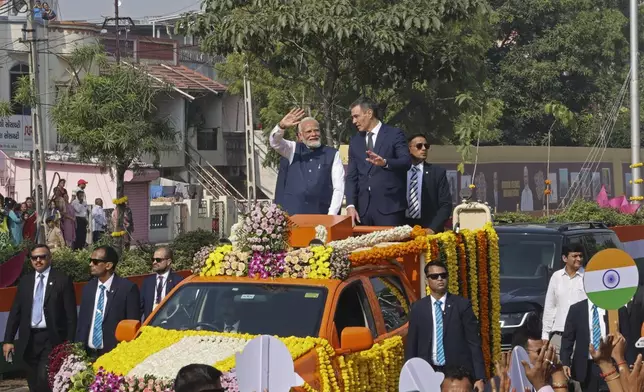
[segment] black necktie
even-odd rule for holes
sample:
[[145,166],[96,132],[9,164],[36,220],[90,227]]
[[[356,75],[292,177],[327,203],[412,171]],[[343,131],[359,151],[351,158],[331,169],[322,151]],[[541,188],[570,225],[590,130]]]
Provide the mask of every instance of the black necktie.
[[367,134],[368,138],[367,143],[367,150],[373,151],[374,146],[373,143],[373,132],[369,131]]
[[158,278],[158,282],[156,290],[156,299],[155,303],[158,304],[160,303],[162,298],[163,280],[163,276],[159,276]]

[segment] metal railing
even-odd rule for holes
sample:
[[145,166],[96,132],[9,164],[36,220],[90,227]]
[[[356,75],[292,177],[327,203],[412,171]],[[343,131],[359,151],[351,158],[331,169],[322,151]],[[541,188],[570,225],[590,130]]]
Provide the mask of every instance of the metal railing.
[[197,177],[197,181],[214,197],[228,196],[238,200],[244,200],[245,198],[228,180],[197,151],[198,150],[188,144],[185,152],[188,157],[188,169]]

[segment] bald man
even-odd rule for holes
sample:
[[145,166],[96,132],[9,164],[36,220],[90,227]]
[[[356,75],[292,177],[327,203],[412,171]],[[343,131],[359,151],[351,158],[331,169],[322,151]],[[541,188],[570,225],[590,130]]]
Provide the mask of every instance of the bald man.
[[[344,193],[344,168],[337,149],[324,145],[321,141],[321,135],[319,123],[315,118],[305,116],[304,110],[296,108],[290,111],[271,132],[269,139],[270,146],[281,155],[280,166],[275,194],[275,202],[291,215],[300,214],[322,214],[337,215],[340,210]],[[284,139],[284,130],[296,126],[298,130],[298,142]]]

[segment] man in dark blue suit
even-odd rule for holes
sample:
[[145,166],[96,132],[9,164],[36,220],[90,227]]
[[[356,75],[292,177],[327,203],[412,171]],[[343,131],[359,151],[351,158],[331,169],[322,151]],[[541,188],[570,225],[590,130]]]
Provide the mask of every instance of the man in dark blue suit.
[[347,215],[351,216],[353,224],[360,223],[365,225],[388,226],[399,226],[405,224],[405,210],[407,206],[406,187],[407,173],[411,166],[411,157],[403,131],[382,123],[378,116],[376,103],[366,98],[360,98],[351,105],[351,114],[353,122],[359,132],[351,138],[349,146],[348,171],[346,178],[345,192],[347,205]]
[[92,252],[90,259],[90,271],[93,278],[84,286],[83,290],[78,319],[75,341],[84,344],[91,358],[95,358],[112,350],[117,344],[115,334],[118,323],[123,320],[141,320],[139,289],[134,283],[115,274],[115,269],[118,263],[118,254],[115,249],[109,246],[101,246]]
[[452,198],[445,168],[426,162],[428,150],[430,146],[425,136],[420,133],[409,138],[409,150],[412,157],[412,165],[407,175],[407,198],[409,207],[406,212],[407,223],[412,226],[418,225],[434,233],[443,232],[446,222],[452,214]]
[[143,314],[143,320],[147,319],[148,317],[156,307],[165,297],[183,278],[172,270],[172,266],[173,254],[171,249],[167,246],[160,246],[155,251],[152,260],[152,268],[155,273],[144,280],[142,285],[141,294],[141,310]]
[[465,298],[447,293],[448,272],[445,264],[439,261],[433,261],[425,265],[425,274],[432,294],[417,301],[412,306],[409,318],[409,326],[405,350],[405,360],[417,357],[425,360],[433,366],[436,371],[441,371],[447,366],[462,366],[470,371],[474,376],[475,381],[474,386],[480,391],[484,391],[484,381],[486,374],[481,346],[480,331],[478,321],[474,314],[470,301]]

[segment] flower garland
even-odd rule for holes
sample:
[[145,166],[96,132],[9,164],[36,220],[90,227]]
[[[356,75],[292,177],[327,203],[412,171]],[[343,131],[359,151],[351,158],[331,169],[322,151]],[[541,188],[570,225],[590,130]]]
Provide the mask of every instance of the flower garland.
[[481,332],[481,344],[484,360],[487,366],[486,371],[488,378],[491,370],[492,360],[490,341],[490,320],[489,282],[487,238],[485,231],[479,231],[476,233],[479,274],[480,308],[479,321]]
[[124,204],[128,202],[128,198],[127,196],[123,196],[123,197],[115,199],[112,200],[114,205],[119,205]]
[[467,272],[466,257],[465,251],[464,238],[462,234],[458,234],[456,237],[457,255],[458,261],[459,275],[460,293],[463,297],[468,298],[470,297]]
[[128,233],[125,231],[115,231],[117,232],[112,232],[111,235],[113,237],[121,237],[126,235]]
[[349,259],[353,267],[356,267],[368,264],[380,264],[384,262],[411,254],[419,254],[427,248],[427,241],[426,237],[418,237],[410,241],[387,246],[379,247],[376,246],[368,250],[357,251],[350,254]]
[[409,314],[409,305],[406,298],[400,290],[394,285],[389,282],[385,279],[381,278],[377,278],[389,291],[397,300],[400,303],[405,314]]
[[472,308],[474,313],[477,318],[479,317],[479,298],[477,266],[476,238],[474,232],[467,230],[461,230],[460,232],[463,236],[465,240],[466,255],[469,268],[469,274],[470,282],[469,286],[471,294],[469,298],[472,304]]
[[501,308],[500,303],[500,289],[500,264],[499,241],[498,235],[491,224],[487,224],[484,229],[488,239],[488,244],[489,272],[490,282],[491,314],[491,318],[490,323],[491,327],[492,347],[493,356],[492,360],[496,361],[500,359],[501,347],[501,338],[500,315]]
[[332,241],[328,245],[337,250],[350,252],[360,248],[371,247],[384,242],[399,242],[411,238],[412,227],[405,225],[386,230],[377,231],[364,235],[356,237],[351,237],[341,240]]

